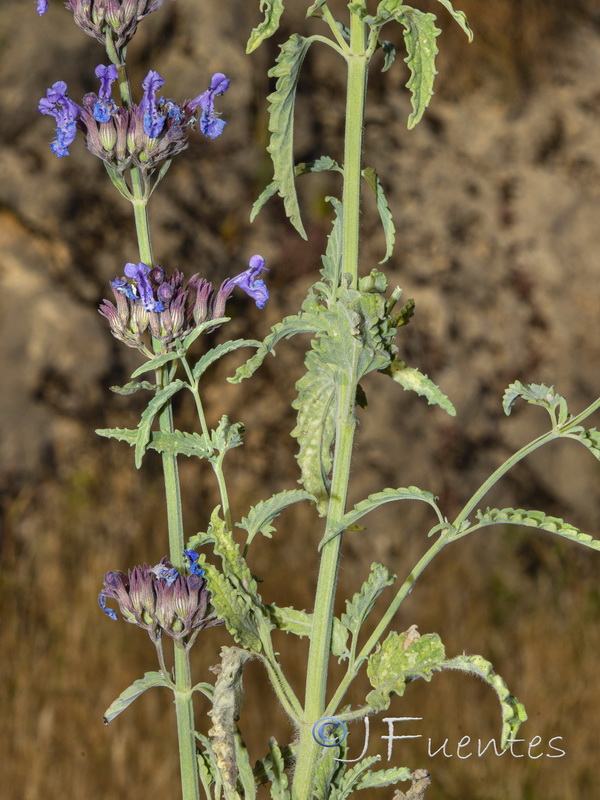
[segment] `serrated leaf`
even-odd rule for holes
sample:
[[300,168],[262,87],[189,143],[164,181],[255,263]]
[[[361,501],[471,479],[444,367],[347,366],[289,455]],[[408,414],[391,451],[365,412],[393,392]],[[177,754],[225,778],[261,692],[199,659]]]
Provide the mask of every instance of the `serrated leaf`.
[[334,747],[323,747],[315,768],[313,785],[312,790],[315,800],[330,800],[333,787],[338,786],[345,770],[345,765],[342,760],[346,758],[347,754],[347,742],[345,741]]
[[346,612],[341,615],[341,623],[348,629],[352,636],[357,636],[364,622],[373,608],[378,598],[383,591],[394,583],[396,576],[390,575],[386,567],[377,563],[372,563],[369,576],[360,589],[351,599],[346,601]]
[[224,621],[225,626],[236,642],[246,649],[257,653],[263,650],[257,625],[252,614],[253,605],[249,596],[238,593],[224,575],[212,565],[203,560],[201,565],[204,570],[211,597],[211,603],[218,617]]
[[356,504],[354,508],[342,517],[338,525],[322,542],[320,547],[334,537],[354,524],[365,515],[386,503],[402,500],[416,500],[425,502],[433,508],[441,520],[442,516],[436,501],[436,497],[431,493],[414,486],[403,488],[387,488],[379,492],[371,494],[365,499]]
[[329,196],[324,199],[333,206],[335,214],[331,232],[327,238],[327,246],[325,254],[321,257],[323,266],[321,273],[324,280],[329,282],[330,286],[335,287],[339,285],[342,273],[343,255],[343,232],[342,228],[343,222],[343,205],[337,198]]
[[[274,604],[268,604],[265,608],[274,627],[283,632],[292,634],[302,638],[311,636],[312,630],[313,615],[303,610],[299,610],[292,607],[280,607]],[[346,643],[348,636],[348,629],[334,616],[333,621],[331,650],[334,656],[341,657],[347,653]]]
[[157,386],[147,381],[131,381],[123,386],[110,386],[110,391],[120,395],[127,396],[135,393],[141,390],[156,391]]
[[404,767],[393,767],[388,769],[371,771],[370,770],[361,776],[360,780],[356,786],[356,790],[360,790],[370,788],[382,788],[386,786],[394,785],[399,782],[407,781],[411,779],[411,772],[410,768]]
[[527,714],[523,705],[511,694],[502,678],[494,672],[492,664],[481,656],[477,655],[470,656],[462,655],[444,662],[443,669],[452,669],[474,674],[481,678],[494,689],[500,702],[502,715],[502,724],[501,747],[506,749],[510,740],[515,738],[521,724],[527,720]]
[[[331,171],[337,171],[343,174],[343,170],[339,166],[334,160],[327,156],[323,156],[312,162],[304,162],[297,164],[294,168],[294,172],[296,177],[314,172]],[[250,218],[250,222],[253,222],[259,212],[268,200],[278,192],[278,181],[272,181],[263,191],[252,207]]]
[[[214,454],[211,444],[206,441],[205,437],[197,433],[189,433],[176,430],[172,432],[151,431],[149,441],[146,446],[147,449],[153,449],[160,453],[166,453],[172,455],[183,455],[188,457],[209,458]],[[108,438],[113,438],[125,442],[131,446],[136,445],[140,434],[138,429],[111,428],[113,429],[97,429],[96,434]]]
[[134,379],[140,375],[150,371],[154,371],[171,362],[179,358],[179,354],[176,352],[170,352],[159,355],[153,358],[141,365],[131,374],[131,378]]
[[227,380],[232,383],[238,383],[251,376],[262,363],[268,354],[274,351],[276,344],[283,339],[287,339],[299,333],[315,333],[319,331],[321,326],[319,320],[313,315],[303,313],[298,315],[292,315],[285,318],[279,323],[274,326],[259,348],[256,354],[249,359],[246,363],[238,368],[234,376]]
[[306,53],[315,37],[306,38],[294,33],[288,41],[283,44],[275,66],[268,72],[269,76],[277,78],[276,90],[268,96],[269,106],[269,128],[271,136],[267,150],[271,155],[274,172],[273,180],[277,185],[277,189],[284,202],[285,211],[292,224],[303,238],[307,238],[301,219],[296,190],[293,151],[294,112],[296,92],[299,74]]
[[575,434],[571,434],[570,438],[576,439],[589,449],[596,459],[600,460],[600,433],[596,428],[592,428],[581,431]]
[[541,511],[507,508],[500,509],[494,508],[487,508],[485,512],[478,510],[476,516],[480,524],[484,525],[503,524],[521,525],[544,530],[558,535],[596,550],[600,550],[600,540],[594,539],[591,535],[584,533],[579,529],[567,523],[563,519],[548,515]]
[[393,692],[400,696],[404,694],[407,680],[421,678],[430,681],[434,671],[441,670],[445,655],[445,650],[438,634],[427,634],[414,638],[414,631],[410,630],[399,634],[393,631],[382,644],[368,657],[367,674],[373,690],[366,696],[367,704],[376,709],[385,709],[389,704],[389,697]]
[[286,508],[292,504],[306,500],[312,501],[312,497],[308,492],[301,490],[284,490],[265,500],[260,501],[250,509],[249,515],[235,525],[248,532],[246,547],[257,534],[261,533],[269,539],[271,535],[276,530],[271,524],[276,517]]
[[145,673],[143,678],[137,680],[120,694],[118,698],[111,704],[105,713],[103,719],[105,725],[107,725],[148,689],[158,686],[172,688],[162,673],[154,671]]
[[221,455],[225,454],[226,452],[243,444],[243,435],[245,427],[241,422],[231,423],[226,415],[223,415],[219,421],[216,429],[212,430],[210,434],[212,447]]
[[298,412],[296,425],[290,434],[298,440],[299,451],[296,457],[301,470],[300,481],[304,487],[315,499],[318,513],[322,516],[326,515],[329,500],[330,474],[333,462],[333,449],[335,434],[337,381],[335,372],[317,356],[319,344],[318,340],[313,340],[312,349],[308,352],[305,361],[308,372],[295,384],[299,395],[291,404]]
[[422,373],[417,368],[409,367],[402,361],[396,358],[390,366],[381,371],[391,376],[393,380],[408,390],[414,391],[427,399],[428,404],[437,404],[451,416],[456,416],[456,411],[453,405],[447,396],[440,390],[438,386],[429,379],[427,375]]
[[524,384],[519,381],[514,381],[506,390],[503,397],[503,409],[506,415],[510,415],[514,403],[520,397],[529,403],[546,409],[550,415],[553,425],[562,425],[568,420],[568,408],[565,398],[555,392],[554,387],[543,384]]
[[270,793],[272,800],[290,800],[291,796],[288,777],[285,771],[287,766],[282,749],[279,746],[274,738],[269,739],[269,757],[262,761],[263,767],[268,777],[271,782]]
[[437,71],[435,67],[435,57],[439,51],[436,42],[436,37],[442,32],[435,25],[436,16],[430,13],[425,13],[404,5],[397,18],[405,28],[403,35],[408,55],[404,60],[412,74],[406,86],[411,93],[411,102],[413,110],[408,119],[408,128],[412,129],[421,119],[433,95],[433,84]]
[[231,317],[220,317],[207,320],[199,324],[185,337],[181,343],[181,348],[185,353],[189,349],[194,342],[198,338],[203,334],[225,323],[230,321]]
[[283,0],[261,0],[259,8],[264,15],[264,20],[257,27],[252,30],[246,49],[247,54],[252,53],[263,41],[271,36],[278,30],[280,19],[284,9]]
[[469,42],[473,42],[473,32],[470,27],[465,13],[459,10],[454,9],[453,5],[451,4],[450,0],[438,0],[449,12],[453,18],[458,24],[467,36]]
[[176,380],[157,392],[141,415],[140,422],[137,429],[138,433],[137,439],[135,445],[135,462],[136,468],[140,468],[143,457],[151,437],[152,425],[156,416],[177,392],[186,384],[180,380]]
[[331,800],[345,800],[353,791],[357,790],[363,775],[368,769],[380,760],[381,756],[369,756],[364,758],[358,763],[347,769],[340,778],[338,784],[333,790],[330,795]]
[[392,215],[388,206],[384,191],[374,168],[365,168],[361,173],[374,194],[385,237],[386,245],[386,251],[384,257],[379,263],[382,264],[390,258],[393,252],[395,241],[395,228]]

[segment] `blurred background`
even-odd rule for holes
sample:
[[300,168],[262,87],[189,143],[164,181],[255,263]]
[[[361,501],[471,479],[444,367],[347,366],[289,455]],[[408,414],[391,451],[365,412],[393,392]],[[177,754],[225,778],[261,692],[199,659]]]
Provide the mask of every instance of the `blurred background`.
[[[0,797],[6,800],[124,797],[128,800],[178,796],[174,716],[168,693],[150,691],[105,729],[102,712],[127,685],[155,666],[154,649],[141,630],[108,621],[95,604],[105,571],[158,561],[166,552],[166,535],[159,461],[150,454],[137,473],[129,447],[97,438],[95,427],[135,426],[142,398],[116,396],[107,387],[126,382],[139,357],[113,340],[96,308],[126,261],[138,261],[130,209],[79,140],[66,160],[51,155],[52,120],[35,112],[38,100],[55,80],[66,80],[74,100],[95,89],[94,66],[107,61],[99,44],[81,33],[59,1],[39,20],[33,0],[3,0],[0,9],[0,315],[3,373],[0,401],[0,593],[2,658],[0,662]],[[449,518],[507,455],[546,428],[545,412],[523,405],[507,420],[500,409],[503,390],[514,379],[555,385],[576,413],[598,396],[600,345],[600,14],[596,0],[463,0],[476,37],[471,46],[439,4],[419,5],[434,10],[443,29],[436,94],[423,122],[410,133],[405,128],[410,106],[401,54],[388,74],[375,61],[370,80],[365,164],[378,170],[397,224],[397,241],[389,275],[416,303],[416,316],[398,340],[404,359],[430,375],[455,402],[456,420],[375,374],[365,384],[370,409],[361,412],[351,494],[353,502],[385,486],[417,485],[436,494]],[[423,736],[395,743],[391,763],[432,772],[428,800],[566,800],[600,798],[597,762],[600,727],[600,555],[543,532],[496,528],[459,542],[429,567],[398,615],[394,628],[440,632],[449,656],[465,652],[485,655],[528,709],[524,746],[540,736],[532,757],[477,755],[476,742],[501,735],[497,699],[485,685],[457,672],[411,685],[404,699],[395,698],[387,715],[423,718],[395,731]],[[228,336],[263,337],[273,323],[295,310],[316,275],[331,223],[324,195],[340,192],[335,176],[303,177],[301,193],[308,243],[291,230],[278,200],[272,200],[251,227],[249,207],[270,178],[265,97],[273,87],[266,73],[290,32],[320,32],[319,21],[304,21],[305,3],[288,3],[281,31],[249,58],[244,55],[246,37],[260,18],[257,2],[199,3],[177,0],[146,19],[128,50],[133,87],[153,68],[166,78],[165,95],[181,100],[201,93],[216,70],[232,78],[231,90],[218,104],[229,125],[214,143],[192,136],[189,150],[175,161],[150,205],[158,263],[219,282],[242,271],[255,251],[267,258],[271,299],[263,313],[241,296],[232,302]],[[230,453],[228,473],[238,519],[258,500],[297,484],[290,403],[302,367],[304,341],[282,344],[252,382],[233,387],[224,381],[239,361],[217,367],[205,396],[211,422],[225,413],[247,425],[246,446]],[[489,505],[540,508],[600,537],[599,468],[589,451],[561,442],[522,464],[488,498]],[[377,559],[404,579],[425,548],[432,519],[423,509],[397,504],[370,515],[367,531],[346,536],[338,596],[340,612]],[[266,599],[310,610],[321,525],[311,509],[295,508],[282,516],[275,539],[256,542],[251,562]],[[304,66],[296,111],[296,159],[342,156],[344,69],[324,48],[312,47]],[[247,666],[243,727],[253,758],[264,755],[271,732],[282,744],[294,737],[257,662]],[[203,528],[218,499],[205,466],[181,461],[188,534]],[[364,194],[362,264],[367,272],[386,251],[372,199]],[[193,658],[196,681],[208,681],[227,633],[215,628],[198,640]],[[278,645],[293,684],[302,691],[305,644],[282,636]],[[372,751],[387,756],[381,715],[372,720]],[[193,425],[192,407],[182,400],[180,426]],[[364,730],[358,725],[351,740],[358,756]],[[198,722],[205,729],[207,707],[198,701]],[[447,738],[446,754],[428,755],[427,738],[435,752]],[[474,746],[455,752],[463,736],[470,736]],[[359,703],[367,687],[357,684],[352,701]],[[401,46],[401,29],[385,31]]]

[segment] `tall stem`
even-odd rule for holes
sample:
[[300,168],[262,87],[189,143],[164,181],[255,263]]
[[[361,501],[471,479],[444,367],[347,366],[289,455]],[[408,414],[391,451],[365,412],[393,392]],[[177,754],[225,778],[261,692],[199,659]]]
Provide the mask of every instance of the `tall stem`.
[[[175,700],[182,793],[183,800],[199,800],[199,776],[196,755],[195,730],[189,652],[175,645],[174,650],[174,664]],[[162,462],[165,488],[170,561],[179,571],[183,568],[184,535],[181,496],[176,455],[162,453]],[[141,261],[149,266],[153,265],[147,206],[142,177],[139,171],[132,169],[131,173],[134,198],[133,205]],[[159,425],[162,432],[172,433],[174,429],[172,406],[169,402],[159,415]],[[167,379],[167,368],[162,368],[157,375],[157,383],[162,386]]]
[[[326,703],[327,677],[330,649],[335,594],[339,568],[341,535],[331,539],[323,548],[316,594],[308,663],[303,723],[300,730],[299,752],[294,776],[293,793],[294,800],[311,800],[316,762],[322,749],[312,736],[312,727],[323,715]],[[364,109],[368,63],[365,53],[364,25],[356,16],[351,17],[351,29],[350,54],[347,58],[348,68],[345,139],[343,207],[343,273],[350,275],[351,285],[356,287],[358,279],[360,193]],[[356,371],[359,343],[355,342],[354,363],[348,373],[339,375],[335,448],[330,500],[326,526],[326,534],[334,530],[345,512],[355,426]]]

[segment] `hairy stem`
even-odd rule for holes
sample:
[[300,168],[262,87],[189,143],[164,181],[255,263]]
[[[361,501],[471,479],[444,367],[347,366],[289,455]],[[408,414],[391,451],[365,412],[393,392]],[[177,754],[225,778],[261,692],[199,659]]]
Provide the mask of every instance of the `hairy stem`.
[[[312,736],[313,724],[323,716],[326,703],[327,677],[331,640],[335,593],[338,575],[342,535],[332,538],[323,548],[316,594],[308,664],[303,721],[300,728],[299,752],[294,776],[293,793],[294,800],[311,800],[316,762],[320,753],[320,746]],[[368,62],[364,54],[365,43],[364,24],[354,15],[351,19],[350,54],[347,58],[348,68],[344,168],[343,213],[343,237],[344,245],[343,272],[350,276],[351,285],[356,287],[358,278],[360,191],[364,109]],[[356,420],[354,412],[356,393],[356,366],[359,344],[357,340],[354,352],[354,364],[347,374],[340,374],[337,395],[337,413],[335,447],[330,500],[325,535],[335,529],[345,511]]]

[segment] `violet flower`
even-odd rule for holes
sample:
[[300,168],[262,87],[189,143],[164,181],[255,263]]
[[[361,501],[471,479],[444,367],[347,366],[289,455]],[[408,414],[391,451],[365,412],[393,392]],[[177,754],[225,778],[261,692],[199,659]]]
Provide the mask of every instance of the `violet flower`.
[[45,14],[48,10],[48,0],[37,0],[37,13],[41,16]]
[[223,132],[226,122],[218,117],[214,107],[215,97],[224,94],[230,86],[230,80],[222,73],[215,73],[212,77],[209,89],[190,102],[190,106],[195,109],[198,105],[203,109],[199,125],[201,132],[207,137],[212,139],[217,137]]
[[[263,308],[269,296],[268,290],[263,280],[257,277],[264,269],[264,259],[259,255],[254,255],[250,260],[250,267],[239,275],[223,282],[217,291],[208,280],[194,274],[185,285],[183,274],[177,270],[169,277],[160,266],[151,268],[141,262],[137,264],[128,263],[125,267],[125,277],[115,278],[111,283],[116,303],[104,299],[98,311],[108,320],[113,336],[128,346],[139,350],[151,359],[156,354],[145,335],[163,343],[163,352],[167,352],[199,326],[224,317],[226,302],[237,285],[254,299],[259,308]],[[218,328],[219,323],[205,328],[207,333]]]
[[56,137],[49,147],[58,158],[69,155],[68,148],[76,138],[77,122],[83,112],[81,108],[66,95],[67,87],[65,81],[57,81],[46,93],[46,97],[39,100],[38,109],[42,114],[53,116],[56,121]]
[[199,568],[186,575],[181,573],[165,557],[152,568],[145,564],[135,567],[126,574],[121,571],[109,571],[104,578],[104,585],[98,596],[99,607],[111,620],[118,621],[117,611],[107,605],[108,600],[116,600],[123,619],[147,631],[153,642],[158,642],[163,632],[172,637],[178,646],[189,650],[199,630],[222,623],[210,609],[210,596]]
[[160,113],[157,104],[156,92],[164,85],[165,81],[156,71],[150,70],[142,83],[144,91],[143,97],[140,106],[143,116],[143,126],[145,134],[153,139],[158,137],[162,133],[167,116]]
[[226,282],[223,287],[225,291],[237,285],[245,291],[255,302],[259,309],[263,309],[269,297],[269,292],[263,280],[257,277],[262,271],[267,269],[264,265],[266,260],[257,254],[250,259],[249,268],[244,272]]
[[93,117],[98,122],[105,123],[109,122],[112,116],[117,113],[117,107],[111,95],[111,89],[112,85],[118,78],[118,72],[116,67],[112,64],[109,66],[100,65],[95,69],[95,74],[100,80],[101,85],[98,94],[98,98],[93,108]]

